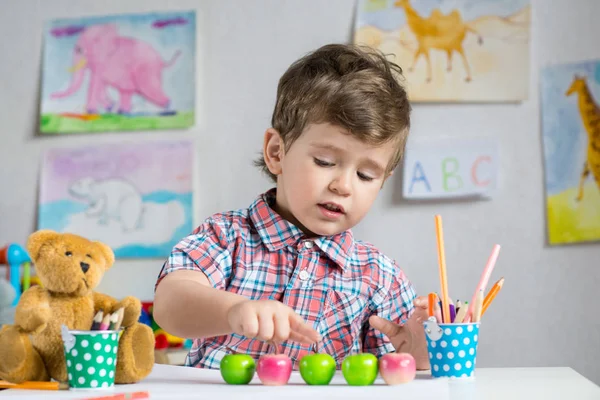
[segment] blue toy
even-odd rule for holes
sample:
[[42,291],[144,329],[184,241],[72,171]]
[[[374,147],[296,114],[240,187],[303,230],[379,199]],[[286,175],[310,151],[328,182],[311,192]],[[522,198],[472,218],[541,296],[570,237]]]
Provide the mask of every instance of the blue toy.
[[31,276],[30,274],[31,260],[28,254],[24,248],[17,244],[11,244],[0,249],[0,265],[7,265],[7,281],[9,281],[16,291],[16,296],[12,305],[16,306],[20,298],[22,292],[21,287],[21,278],[20,269],[23,264],[24,269],[23,274],[23,291],[29,289]]

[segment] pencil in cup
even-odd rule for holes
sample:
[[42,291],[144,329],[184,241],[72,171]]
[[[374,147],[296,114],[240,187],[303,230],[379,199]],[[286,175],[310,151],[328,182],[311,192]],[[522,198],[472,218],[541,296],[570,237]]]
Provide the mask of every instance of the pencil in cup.
[[476,299],[480,291],[485,291],[486,287],[488,283],[495,266],[500,250],[500,245],[495,244],[485,266],[479,281],[476,289],[473,295],[471,300],[471,304],[462,322],[469,322],[469,320],[473,320],[473,316],[474,308],[477,304]]
[[99,310],[94,317],[90,330],[94,331],[117,330],[117,332],[120,328],[123,320],[124,314],[124,309],[121,307],[116,311],[111,314],[111,313],[104,314],[103,310]]
[[504,283],[504,278],[502,277],[496,282],[485,297],[482,308],[482,316],[483,316],[488,308],[499,292],[502,288]]
[[435,218],[436,235],[438,254],[439,271],[441,290],[441,306],[443,322],[445,323],[450,322],[450,314],[449,299],[446,266],[444,243],[442,223],[442,219],[440,215],[436,215]]

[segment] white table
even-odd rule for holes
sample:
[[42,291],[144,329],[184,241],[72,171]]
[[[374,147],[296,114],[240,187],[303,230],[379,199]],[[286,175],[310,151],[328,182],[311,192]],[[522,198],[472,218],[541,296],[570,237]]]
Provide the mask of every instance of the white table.
[[199,369],[157,364],[151,374],[141,383],[130,385],[119,385],[111,391],[48,391],[8,390],[0,391],[0,397],[14,397],[24,399],[56,398],[65,399],[84,399],[116,393],[139,391],[149,391],[151,399],[217,399],[221,400],[233,398],[254,399],[293,399],[314,400],[322,398],[365,399],[377,400],[406,398],[411,400],[420,399],[458,399],[462,400],[481,399],[573,399],[579,400],[600,399],[600,387],[569,368],[496,368],[492,369],[480,368],[476,370],[477,378],[462,381],[430,378],[428,373],[420,373],[415,381],[405,385],[387,386],[379,377],[373,386],[361,387],[353,387],[346,385],[339,371],[329,386],[311,386],[304,384],[298,373],[294,372],[288,386],[270,387],[261,385],[257,377],[248,385],[238,386],[224,384],[219,371]]

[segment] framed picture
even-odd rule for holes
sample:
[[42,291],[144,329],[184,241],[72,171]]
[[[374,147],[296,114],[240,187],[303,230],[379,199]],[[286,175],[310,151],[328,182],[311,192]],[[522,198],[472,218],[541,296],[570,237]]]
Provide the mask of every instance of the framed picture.
[[146,130],[186,128],[195,124],[195,80],[196,24],[195,11],[134,14],[54,20],[46,24],[44,36],[44,46],[41,100],[40,133],[47,134],[86,132]]
[[44,155],[39,196],[38,229],[50,229],[78,234],[87,238],[104,242],[112,248],[117,258],[133,258],[166,257],[177,242],[192,231],[193,219],[193,189],[192,185],[193,155],[193,144],[188,141],[107,144],[87,147],[50,149]]
[[359,0],[353,41],[379,49],[402,67],[410,99],[415,102],[514,102],[528,99],[529,76],[530,0]]
[[543,148],[545,171],[545,186],[548,242],[552,245],[567,244],[600,240],[600,110],[598,102],[600,98],[600,59],[575,63],[551,65],[543,69],[540,77]]

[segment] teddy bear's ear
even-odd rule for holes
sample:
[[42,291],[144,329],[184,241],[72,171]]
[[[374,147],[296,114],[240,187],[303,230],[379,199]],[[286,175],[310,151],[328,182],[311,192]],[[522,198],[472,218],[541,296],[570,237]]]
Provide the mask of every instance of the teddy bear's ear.
[[107,245],[101,242],[95,242],[95,244],[101,252],[106,261],[106,269],[109,269],[113,264],[115,260],[115,258],[113,250]]
[[33,261],[37,260],[41,247],[46,243],[56,238],[60,235],[58,232],[51,230],[38,230],[29,236],[26,246],[30,257]]

